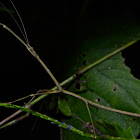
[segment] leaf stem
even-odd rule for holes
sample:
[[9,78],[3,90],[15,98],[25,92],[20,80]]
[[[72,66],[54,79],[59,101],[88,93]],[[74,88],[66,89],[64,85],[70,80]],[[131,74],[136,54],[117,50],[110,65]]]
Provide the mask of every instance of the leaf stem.
[[108,55],[105,56],[93,63],[87,66],[83,69],[78,72],[78,75],[80,75],[84,73],[95,66],[101,63],[111,57],[125,49],[139,41],[140,40],[135,40],[133,41],[132,41],[127,44],[126,44],[118,49],[114,51],[113,52],[108,54]]

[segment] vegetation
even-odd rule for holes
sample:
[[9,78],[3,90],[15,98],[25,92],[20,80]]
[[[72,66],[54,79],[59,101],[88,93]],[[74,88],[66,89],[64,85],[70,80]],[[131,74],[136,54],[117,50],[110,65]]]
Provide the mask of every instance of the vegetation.
[[[102,19],[88,19],[85,23],[85,20],[79,24],[78,29],[72,31],[69,35],[76,33],[78,30],[78,37],[73,46],[67,46],[70,48],[65,52],[68,56],[67,58],[63,58],[64,60],[65,75],[61,74],[64,79],[63,82],[59,83],[51,71],[42,60],[41,58],[29,43],[23,22],[14,4],[11,2],[21,21],[24,30],[22,31],[25,41],[18,36],[13,30],[1,22],[0,25],[18,39],[27,49],[31,54],[40,64],[45,70],[55,84],[55,88],[39,90],[35,94],[31,94],[20,98],[10,102],[0,102],[1,107],[18,109],[19,110],[7,118],[0,122],[0,127],[1,129],[16,123],[29,116],[30,114],[48,121],[60,128],[60,135],[62,140],[82,140],[95,139],[104,140],[102,139],[111,140],[121,140],[136,139],[140,132],[140,93],[139,95],[140,87],[140,80],[134,77],[131,73],[130,69],[125,64],[121,52],[128,47],[137,47],[139,44],[140,33],[139,32],[140,26],[130,21],[127,25],[121,21],[115,20],[112,16],[112,19],[100,18]],[[58,118],[53,118],[38,111],[34,111],[33,106],[45,98],[46,100],[45,104],[48,106],[50,112],[55,110]],[[84,0],[79,18],[81,18],[85,12],[89,1]],[[30,97],[32,98],[29,102],[24,105],[15,105],[16,103]],[[18,117],[18,116],[22,111],[27,113]],[[102,21],[106,23],[102,26]],[[107,25],[109,21],[112,25]],[[48,102],[47,98],[51,99]],[[124,18],[124,14],[121,18]]]

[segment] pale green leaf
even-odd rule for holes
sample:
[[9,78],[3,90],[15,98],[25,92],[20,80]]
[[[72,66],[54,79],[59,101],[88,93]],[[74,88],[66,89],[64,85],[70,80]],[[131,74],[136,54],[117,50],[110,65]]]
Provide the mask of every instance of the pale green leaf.
[[58,106],[60,110],[63,114],[67,116],[71,116],[71,111],[68,104],[67,103],[65,99],[60,97],[58,101]]

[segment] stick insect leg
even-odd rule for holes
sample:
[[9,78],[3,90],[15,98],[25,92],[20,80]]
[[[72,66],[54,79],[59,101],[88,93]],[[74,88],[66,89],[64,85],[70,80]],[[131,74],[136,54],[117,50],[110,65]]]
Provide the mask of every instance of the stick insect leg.
[[88,102],[86,102],[86,105],[88,112],[91,122],[93,129],[94,138],[92,139],[96,139],[96,134],[95,129],[91,115],[90,110],[88,106]]

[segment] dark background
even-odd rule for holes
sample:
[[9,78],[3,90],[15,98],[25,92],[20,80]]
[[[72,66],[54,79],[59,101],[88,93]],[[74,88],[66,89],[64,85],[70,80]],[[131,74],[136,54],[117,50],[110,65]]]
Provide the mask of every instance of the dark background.
[[[129,15],[130,13],[135,16],[136,21],[140,21],[139,3],[133,1],[133,3],[128,1],[110,1],[88,0],[90,1],[82,0],[53,0],[47,1],[19,0],[13,0],[23,20],[28,36],[30,43],[38,53],[43,60],[47,65],[58,80],[60,82],[64,80],[67,77],[65,73],[64,63],[68,63],[64,60],[71,59],[68,57],[73,57],[69,53],[71,50],[68,48],[72,47],[75,42],[75,36],[74,32],[81,22],[92,18],[96,20],[100,18],[105,19],[110,17],[110,19],[115,17],[117,18],[124,13]],[[0,28],[0,74],[1,90],[0,96],[1,102],[11,101],[30,94],[35,93],[40,89],[47,89],[52,88],[54,84],[44,70],[36,60],[27,52],[26,48],[9,33],[2,28]],[[0,131],[0,136],[15,138],[19,136],[27,137],[32,137],[39,136],[54,139],[59,139],[59,129],[48,122],[31,116],[26,119],[12,126],[6,128]],[[140,57],[139,52],[140,51],[139,47],[132,47],[124,51],[122,56],[126,58],[126,65],[130,67],[132,73],[135,77],[140,78],[140,74],[139,61]],[[5,12],[0,12],[0,22],[5,24],[12,29],[18,34],[22,36],[17,26],[11,17]],[[0,119],[1,120],[12,113],[14,111],[10,109],[1,108]],[[14,9],[8,0],[4,0],[0,2],[2,2],[7,8]],[[43,112],[44,106],[41,108],[39,102],[33,109],[40,110],[44,113],[46,113],[44,110]],[[55,119],[55,114],[51,114]],[[18,22],[19,22],[16,15],[15,16]],[[104,22],[102,24],[104,27]]]

